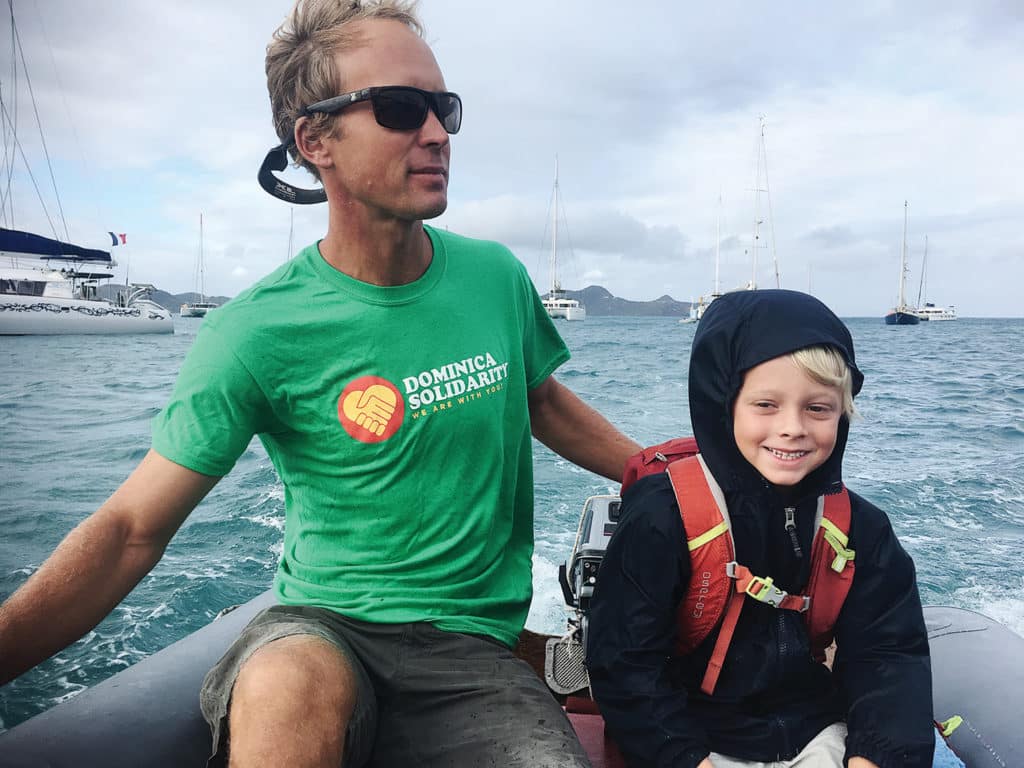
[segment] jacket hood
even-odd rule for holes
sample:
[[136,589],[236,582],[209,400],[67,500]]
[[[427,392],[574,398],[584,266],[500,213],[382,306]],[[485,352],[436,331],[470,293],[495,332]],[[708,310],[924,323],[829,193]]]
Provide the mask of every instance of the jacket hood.
[[[693,340],[689,368],[689,407],[694,434],[703,457],[719,484],[725,491],[759,491],[768,484],[743,457],[736,444],[733,431],[732,407],[740,389],[746,371],[770,359],[812,346],[824,345],[837,349],[851,369],[854,396],[860,391],[864,376],[856,366],[852,338],[846,326],[825,304],[810,295],[790,290],[771,289],[727,293],[710,304],[700,321]],[[837,490],[841,479],[841,466],[849,429],[848,418],[844,415],[840,420],[835,449],[829,459],[800,483],[796,490],[801,495],[816,494]]]

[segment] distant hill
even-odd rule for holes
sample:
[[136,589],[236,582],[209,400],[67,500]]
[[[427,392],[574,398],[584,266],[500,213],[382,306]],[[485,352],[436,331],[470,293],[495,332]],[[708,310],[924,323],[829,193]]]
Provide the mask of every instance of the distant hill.
[[580,291],[564,291],[566,296],[580,301],[586,309],[587,315],[592,317],[617,316],[685,317],[689,315],[690,302],[679,302],[666,294],[652,301],[635,301],[616,297],[602,286],[590,286]]
[[[179,312],[182,304],[200,301],[200,295],[193,292],[178,294],[173,294],[154,288],[149,298],[175,314]],[[102,298],[114,298],[119,289],[123,289],[124,285],[114,284],[100,285],[99,293]],[[230,297],[218,296],[207,296],[204,300],[220,305],[226,303]]]
[[[617,316],[646,317],[674,317],[679,318],[689,316],[690,302],[677,301],[666,294],[652,301],[635,301],[616,297],[602,286],[590,286],[580,291],[565,290],[566,296],[580,301],[586,309],[588,316],[596,317]],[[192,292],[177,294],[171,294],[159,289],[153,289],[150,298],[173,313],[178,313],[183,303],[198,301],[199,295]],[[114,284],[100,286],[100,295],[111,299],[122,286]],[[219,304],[226,303],[230,297],[212,296],[206,300]]]

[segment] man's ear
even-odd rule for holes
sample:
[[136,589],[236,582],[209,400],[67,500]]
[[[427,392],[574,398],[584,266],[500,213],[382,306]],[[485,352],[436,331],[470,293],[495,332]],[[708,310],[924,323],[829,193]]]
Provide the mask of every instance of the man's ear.
[[333,159],[322,142],[323,134],[314,130],[308,117],[300,117],[296,122],[294,130],[294,137],[297,150],[307,161],[321,169],[333,167]]

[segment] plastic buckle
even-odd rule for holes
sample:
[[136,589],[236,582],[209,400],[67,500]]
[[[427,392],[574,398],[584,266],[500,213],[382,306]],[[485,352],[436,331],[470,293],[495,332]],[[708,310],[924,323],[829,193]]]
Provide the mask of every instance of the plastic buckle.
[[755,599],[771,606],[777,608],[788,595],[788,593],[774,586],[772,577],[764,577],[754,576],[746,587],[745,593]]

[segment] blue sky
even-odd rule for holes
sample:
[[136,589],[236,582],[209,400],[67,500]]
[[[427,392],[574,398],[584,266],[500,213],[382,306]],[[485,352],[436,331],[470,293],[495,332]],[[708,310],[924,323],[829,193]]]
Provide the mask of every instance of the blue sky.
[[[736,288],[750,279],[759,120],[763,115],[771,213],[763,192],[759,214],[763,243],[773,231],[782,286],[812,291],[844,316],[882,316],[895,300],[906,199],[908,205],[909,294],[917,296],[924,241],[928,236],[927,298],[970,316],[1024,316],[1024,234],[1024,100],[1016,94],[1024,77],[1024,13],[1016,2],[868,2],[855,4],[638,2],[480,3],[467,0],[421,0],[421,14],[449,87],[463,95],[464,130],[454,138],[449,210],[435,223],[470,235],[501,240],[514,249],[543,291],[548,284],[546,230],[557,154],[564,222],[559,272],[566,288],[597,284],[626,299],[693,298],[712,289],[717,226],[722,288]],[[231,296],[288,258],[290,207],[267,196],[255,183],[256,169],[274,138],[263,76],[264,47],[291,3],[267,0],[206,2],[19,0],[14,11],[70,237],[83,245],[103,246],[111,229],[128,234],[128,247],[113,251],[132,278],[174,292],[192,290],[202,212],[207,293]],[[1,71],[4,102],[11,111],[17,92],[18,134],[58,233],[63,233],[23,78],[12,79],[8,63]],[[19,160],[13,226],[51,232]],[[295,208],[293,249],[314,241],[326,228],[326,209]],[[758,284],[774,285],[770,254],[761,251]],[[11,62],[9,35],[3,35],[2,61]]]

